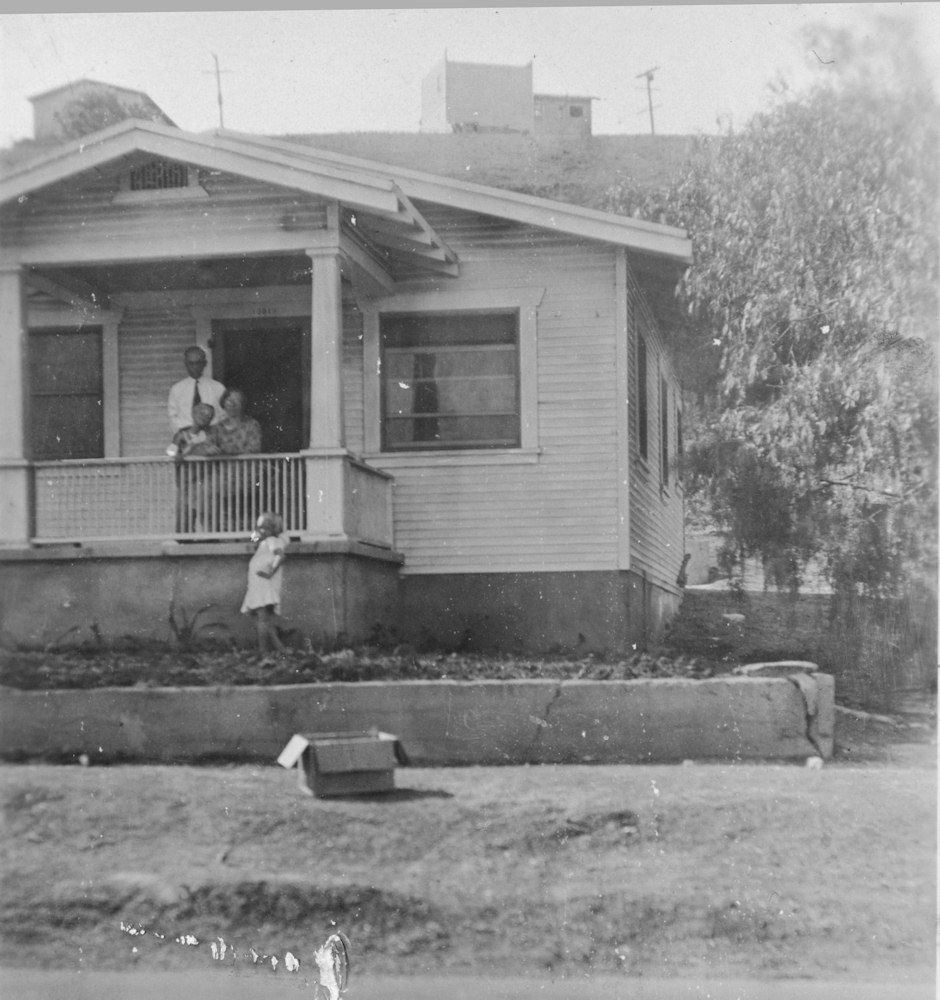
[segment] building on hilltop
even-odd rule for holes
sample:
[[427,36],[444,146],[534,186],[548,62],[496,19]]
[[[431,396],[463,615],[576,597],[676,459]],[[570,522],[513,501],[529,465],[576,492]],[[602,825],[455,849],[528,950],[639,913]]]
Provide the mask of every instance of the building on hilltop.
[[422,105],[421,130],[432,132],[461,131],[495,131],[528,132],[532,130],[532,63],[522,66],[499,66],[449,61],[446,57],[426,76],[422,86]]
[[538,135],[555,135],[585,138],[592,136],[592,102],[598,98],[587,96],[562,96],[535,94],[533,100],[534,133]]
[[592,135],[591,102],[598,98],[581,96],[561,96],[533,94],[533,63],[520,66],[480,64],[449,61],[446,57],[431,70],[422,83],[421,132],[506,132],[585,137]]

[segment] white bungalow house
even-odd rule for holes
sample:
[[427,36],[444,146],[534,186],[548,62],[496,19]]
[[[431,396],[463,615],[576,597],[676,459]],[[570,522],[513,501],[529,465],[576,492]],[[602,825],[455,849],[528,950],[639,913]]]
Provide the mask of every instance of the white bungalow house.
[[[238,634],[251,522],[261,508],[278,508],[293,540],[285,573],[283,615],[314,642],[357,641],[382,628],[406,639],[500,649],[623,649],[645,642],[677,605],[683,553],[682,492],[677,473],[682,403],[658,306],[691,261],[690,242],[677,229],[230,131],[194,134],[161,124],[127,121],[6,171],[0,181],[0,469],[0,633],[20,643],[48,643],[62,636],[166,636],[169,604],[182,616],[210,603]],[[209,504],[190,533],[176,533],[174,464],[169,458],[168,387],[185,374],[181,355],[193,343],[205,347],[212,377],[243,390],[264,431],[263,454],[205,461],[202,474],[240,498],[234,523]]]

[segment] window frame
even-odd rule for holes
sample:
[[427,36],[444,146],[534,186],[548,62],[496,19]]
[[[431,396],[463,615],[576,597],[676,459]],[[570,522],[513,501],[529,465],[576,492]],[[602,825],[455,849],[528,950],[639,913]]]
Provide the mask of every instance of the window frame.
[[[449,356],[452,362],[457,362],[457,378],[462,382],[471,382],[480,374],[460,369],[459,355],[476,354],[511,357],[510,371],[497,376],[504,382],[512,381],[512,408],[501,412],[486,410],[455,415],[470,421],[489,418],[505,418],[512,427],[512,439],[464,443],[459,440],[452,442],[451,446],[420,437],[415,426],[409,439],[395,447],[390,445],[392,425],[402,420],[420,421],[423,417],[441,421],[454,420],[455,416],[442,410],[425,411],[418,406],[419,385],[412,385],[415,395],[412,411],[399,417],[389,410],[389,389],[396,379],[392,376],[380,380],[382,451],[398,454],[431,451],[487,451],[518,448],[521,443],[521,413],[519,387],[519,324],[518,309],[475,311],[468,310],[428,313],[384,313],[380,319],[380,331],[383,366],[390,364],[392,355],[411,357],[416,380],[419,358]],[[409,322],[427,320],[436,328],[438,319],[444,327],[448,320],[468,321],[477,331],[491,320],[505,339],[478,343],[458,336],[449,342],[443,337],[439,343],[428,345],[417,343],[393,344],[388,342],[395,332],[390,328],[396,320],[407,328]],[[434,400],[444,388],[436,376],[422,379],[433,389]]]
[[642,331],[637,330],[636,351],[637,416],[637,449],[639,457],[646,463],[649,458],[649,351],[646,337]]
[[660,414],[660,481],[663,488],[668,488],[670,479],[669,470],[670,450],[669,391],[666,373],[660,369],[659,376]]
[[[426,464],[443,460],[474,464],[536,455],[538,450],[537,393],[537,312],[545,292],[544,287],[513,290],[421,292],[372,300],[362,306],[363,317],[365,374],[364,416],[365,452],[367,457],[397,464]],[[490,313],[517,312],[519,428],[519,445],[514,447],[478,447],[383,451],[383,439],[381,318],[386,314]]]
[[[73,460],[93,460],[105,458],[108,452],[107,446],[108,426],[105,412],[107,348],[105,327],[102,322],[90,323],[59,323],[30,326],[28,330],[28,347],[27,386],[30,412],[29,433],[29,453],[31,461],[43,463]],[[38,389],[33,377],[34,345],[42,337],[72,336],[97,337],[97,382],[93,389],[44,391]],[[40,453],[35,435],[37,431],[38,400],[43,398],[56,399],[76,399],[89,400],[97,405],[97,422],[94,448],[83,448],[81,454]],[[65,421],[74,425],[75,420],[66,413]]]

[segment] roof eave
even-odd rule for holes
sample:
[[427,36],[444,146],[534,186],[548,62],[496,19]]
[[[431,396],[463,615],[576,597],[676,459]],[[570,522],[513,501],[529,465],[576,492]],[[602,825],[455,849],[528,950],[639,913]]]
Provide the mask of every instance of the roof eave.
[[155,123],[130,119],[64,145],[20,165],[0,182],[0,203],[11,201],[25,194],[138,151],[196,163],[207,168],[243,172],[274,184],[321,194],[367,211],[400,212],[399,191],[411,199],[434,203],[611,244],[687,265],[692,261],[692,245],[684,230],[500,189],[318,150],[297,143],[223,130],[198,134]]
[[692,246],[685,230],[501,189],[426,173],[408,168],[388,165],[318,149],[294,142],[224,130],[223,134],[246,142],[278,149],[294,156],[312,155],[319,159],[365,171],[377,171],[392,175],[402,190],[412,199],[435,202],[466,210],[612,243],[638,251],[668,257],[686,265],[692,263]]

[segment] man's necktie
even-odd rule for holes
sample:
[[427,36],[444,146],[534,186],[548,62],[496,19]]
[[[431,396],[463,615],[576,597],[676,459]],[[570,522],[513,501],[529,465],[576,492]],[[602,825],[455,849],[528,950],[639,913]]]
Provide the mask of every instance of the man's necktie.
[[194,380],[195,382],[195,386],[193,398],[193,407],[201,403],[201,398],[199,390],[198,380]]

